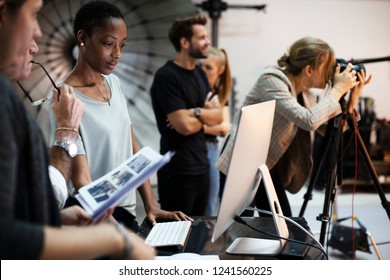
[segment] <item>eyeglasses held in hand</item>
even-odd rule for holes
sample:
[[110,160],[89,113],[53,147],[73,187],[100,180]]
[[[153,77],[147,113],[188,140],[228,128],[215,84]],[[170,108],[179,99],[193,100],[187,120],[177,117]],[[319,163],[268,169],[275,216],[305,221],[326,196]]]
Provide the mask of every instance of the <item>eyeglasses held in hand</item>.
[[[51,96],[39,99],[39,100],[34,101],[31,97],[28,91],[23,87],[19,81],[17,81],[17,83],[22,90],[33,106],[38,106],[45,102],[46,101],[51,99]],[[31,63],[39,65],[43,70],[47,76],[50,80],[54,88],[59,92],[59,90],[54,81],[49,74],[45,68],[42,64],[36,61],[31,61]]]

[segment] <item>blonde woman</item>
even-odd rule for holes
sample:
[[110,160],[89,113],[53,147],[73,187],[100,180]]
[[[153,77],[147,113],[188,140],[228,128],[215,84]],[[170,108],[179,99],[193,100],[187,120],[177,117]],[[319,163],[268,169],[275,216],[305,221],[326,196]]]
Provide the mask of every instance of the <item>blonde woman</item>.
[[[353,69],[353,65],[349,63],[344,71],[340,71],[342,65],[336,65],[335,55],[333,50],[327,43],[320,39],[311,37],[303,37],[292,44],[288,50],[278,61],[278,66],[265,69],[245,99],[243,106],[254,104],[271,100],[276,100],[276,106],[271,141],[266,164],[270,170],[271,175],[281,206],[284,216],[292,216],[290,205],[286,194],[286,190],[292,193],[298,192],[310,175],[312,167],[310,132],[315,130],[332,118],[338,115],[342,112],[339,101],[346,93],[350,92],[347,109],[350,114],[354,115],[354,109],[364,86],[370,82],[371,75],[367,79],[363,70],[357,73]],[[222,154],[217,161],[217,165],[221,172],[226,174],[233,146],[233,141],[236,130],[237,121],[235,118],[231,131],[231,135]],[[263,187],[261,185],[255,199],[255,205],[261,209],[269,209],[269,204]],[[317,103],[317,96],[311,93],[312,88],[323,89],[320,99]]]
[[207,143],[208,155],[210,166],[210,187],[209,198],[206,210],[206,216],[211,216],[215,214],[215,207],[219,192],[219,170],[215,167],[215,163],[218,156],[219,149],[218,142],[218,136],[224,137],[228,134],[231,124],[230,122],[228,100],[231,93],[232,84],[231,73],[227,54],[225,50],[213,47],[209,47],[209,54],[207,58],[200,60],[200,63],[207,76],[209,84],[212,90],[214,95],[218,95],[221,106],[223,109],[223,120],[220,124],[213,126],[204,125],[205,138]]

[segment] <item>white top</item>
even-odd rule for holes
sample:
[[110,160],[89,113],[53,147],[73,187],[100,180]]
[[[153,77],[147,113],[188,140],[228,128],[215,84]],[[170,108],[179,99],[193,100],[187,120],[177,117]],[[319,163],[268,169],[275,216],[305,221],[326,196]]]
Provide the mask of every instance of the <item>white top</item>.
[[54,193],[57,203],[59,209],[61,210],[64,206],[65,203],[68,196],[68,193],[66,181],[62,174],[58,169],[51,165],[49,165],[49,174]]
[[[96,180],[112,170],[127,159],[133,154],[133,150],[131,138],[131,122],[127,107],[127,102],[119,79],[113,74],[107,76],[103,76],[107,81],[112,94],[110,101],[110,105],[106,102],[101,102],[86,96],[74,87],[75,94],[84,104],[84,114],[79,129],[80,135],[77,141],[78,153],[86,155],[92,179]],[[136,198],[135,191],[132,191],[119,205],[123,207],[135,216]],[[54,115],[50,111],[51,131],[51,138],[53,142],[55,129]],[[75,191],[71,183],[68,186],[69,193],[74,194]]]

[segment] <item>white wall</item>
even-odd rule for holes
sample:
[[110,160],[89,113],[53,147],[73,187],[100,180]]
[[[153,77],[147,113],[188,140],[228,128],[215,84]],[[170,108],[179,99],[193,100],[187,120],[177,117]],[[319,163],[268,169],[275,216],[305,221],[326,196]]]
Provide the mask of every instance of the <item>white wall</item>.
[[[265,12],[248,9],[229,9],[223,12],[219,22],[219,37],[218,46],[226,49],[230,59],[233,75],[237,81],[236,89],[238,93],[237,99],[240,105],[264,68],[276,64],[277,60],[293,42],[304,36],[311,36],[318,37],[326,41],[333,47],[338,58],[351,59],[370,59],[390,56],[390,1],[381,0],[266,0],[225,0],[227,4],[254,5],[267,4]],[[390,61],[364,64],[368,73],[373,75],[373,80],[364,90],[362,96],[372,97],[375,101],[375,106],[378,117],[390,119]],[[200,3],[204,1],[194,0],[193,3]]]

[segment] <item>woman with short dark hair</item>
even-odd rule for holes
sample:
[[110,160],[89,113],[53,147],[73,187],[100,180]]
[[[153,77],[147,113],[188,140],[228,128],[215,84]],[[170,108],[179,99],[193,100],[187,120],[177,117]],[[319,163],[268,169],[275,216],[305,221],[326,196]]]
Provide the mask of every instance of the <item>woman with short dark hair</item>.
[[[107,222],[91,225],[91,217],[81,207],[72,207],[59,212],[48,173],[49,161],[44,140],[38,126],[29,112],[20,101],[9,80],[22,78],[25,74],[24,64],[32,47],[32,42],[41,36],[37,16],[42,6],[42,0],[28,0],[22,1],[0,0],[0,73],[8,78],[0,76],[0,124],[2,131],[0,135],[0,259],[88,259],[106,257],[136,259],[152,259],[155,254],[154,249],[146,245],[141,238],[119,226]],[[56,116],[57,124],[61,127],[67,127],[73,130],[56,132],[56,138],[68,141],[76,139],[78,126],[83,112],[82,103],[75,97],[71,88],[67,86],[59,87],[59,92],[54,92],[52,108]],[[64,148],[52,147],[50,161],[62,174],[65,180],[69,178],[71,158]]]

